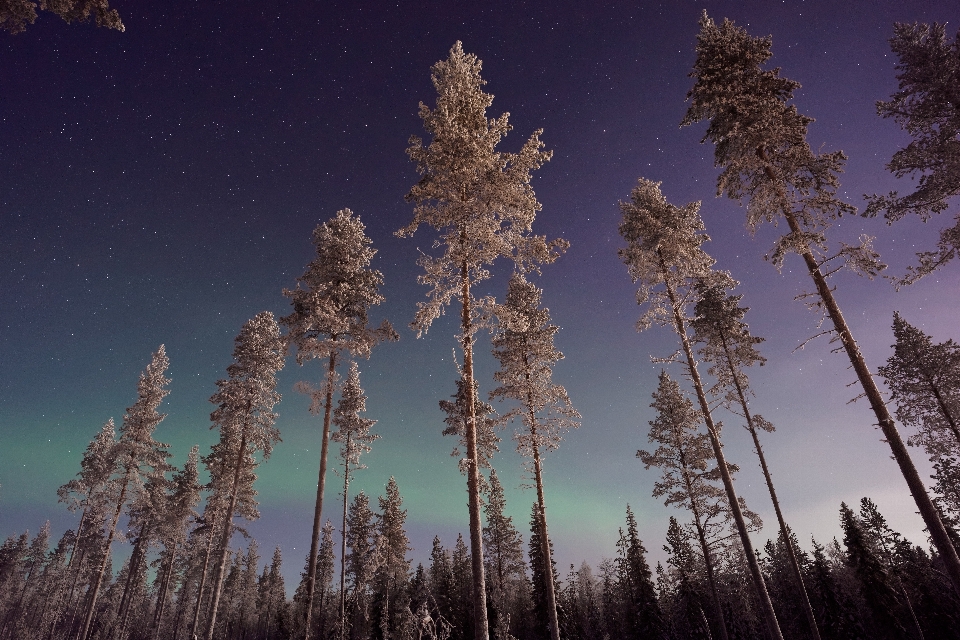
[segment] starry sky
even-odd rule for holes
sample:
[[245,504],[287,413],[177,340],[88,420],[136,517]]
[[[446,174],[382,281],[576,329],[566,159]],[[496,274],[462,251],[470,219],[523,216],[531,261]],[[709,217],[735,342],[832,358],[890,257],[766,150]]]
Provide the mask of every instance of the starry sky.
[[[781,273],[761,259],[778,231],[765,227],[752,239],[744,229],[742,208],[716,197],[712,147],[700,144],[703,126],[681,128],[700,11],[732,19],[755,35],[773,34],[775,66],[804,86],[795,94],[799,111],[816,118],[808,137],[814,149],[842,149],[850,156],[841,195],[862,208],[862,194],[910,188],[884,171],[884,164],[907,139],[894,123],[877,118],[874,105],[897,88],[889,39],[894,21],[948,22],[951,36],[959,16],[954,1],[798,2],[418,2],[171,2],[117,2],[126,33],[64,23],[46,12],[22,35],[0,34],[0,535],[4,537],[51,521],[55,537],[78,520],[56,501],[56,488],[77,473],[82,451],[108,418],[119,419],[136,398],[136,379],[160,343],[170,356],[170,392],[156,436],[182,465],[192,444],[211,445],[209,397],[231,361],[232,342],[244,321],[263,310],[290,313],[281,289],[293,286],[312,256],[311,231],[344,207],[359,215],[378,252],[373,265],[384,273],[386,301],[371,314],[396,325],[402,340],[378,347],[360,369],[371,417],[380,436],[351,488],[376,496],[393,475],[405,500],[414,561],[426,561],[434,534],[449,547],[467,527],[466,492],[436,403],[454,393],[457,308],[444,315],[421,340],[406,327],[427,290],[416,282],[418,247],[429,248],[433,232],[422,228],[412,240],[392,236],[413,214],[403,197],[419,177],[404,152],[410,135],[424,135],[416,108],[435,99],[428,69],[458,40],[481,59],[494,116],[509,111],[514,130],[501,147],[516,151],[535,128],[554,155],[532,183],[543,206],[534,231],[571,241],[570,250],[536,280],[560,332],[555,341],[566,357],[554,370],[584,421],[544,463],[548,516],[561,576],[570,565],[611,556],[627,502],[638,516],[641,537],[657,562],[669,515],[686,516],[650,497],[658,471],[645,471],[633,452],[647,446],[646,433],[659,366],[649,358],[673,353],[675,340],[666,328],[637,333],[634,288],[617,256],[619,209],[640,175],[658,181],[673,204],[702,200],[711,254],[741,282],[751,330],[763,338],[767,365],[753,372],[754,408],[779,428],[763,439],[786,516],[805,547],[839,534],[838,504],[872,496],[895,529],[922,543],[922,522],[865,402],[847,404],[858,392],[846,359],[822,338],[795,351],[817,328],[817,317],[792,298],[810,285],[800,259],[792,256]],[[291,357],[280,377],[280,443],[258,474],[262,518],[250,527],[264,552],[282,546],[287,580],[295,585],[309,542],[321,426],[293,385],[323,375],[316,361],[299,368]],[[898,293],[887,281],[837,275],[837,297],[873,369],[890,355],[893,310],[938,339],[956,338],[957,264]],[[833,239],[850,241],[868,232],[894,274],[902,274],[915,252],[933,245],[940,225],[848,218],[835,227]],[[776,536],[775,520],[748,438],[733,415],[721,415],[728,458],[742,466],[736,488],[767,523],[756,542]],[[507,432],[494,463],[506,487],[509,512],[526,535],[534,491],[522,488],[521,463]],[[477,368],[481,389],[489,391],[495,366],[486,337],[480,337]],[[487,289],[496,296],[505,292],[507,265],[500,266]],[[336,477],[327,489],[328,514],[336,513]],[[930,473],[921,451],[913,450],[924,477]]]

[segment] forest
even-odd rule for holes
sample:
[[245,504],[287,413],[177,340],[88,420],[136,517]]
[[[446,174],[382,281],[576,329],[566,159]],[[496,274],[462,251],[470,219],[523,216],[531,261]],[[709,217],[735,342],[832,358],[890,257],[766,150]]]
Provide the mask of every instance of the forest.
[[[702,13],[683,126],[705,125],[703,141],[714,150],[718,194],[742,205],[750,232],[769,222],[779,233],[765,258],[777,269],[790,257],[801,260],[812,287],[796,295],[818,319],[829,348],[848,359],[859,397],[865,401],[926,527],[927,540],[909,540],[891,527],[872,497],[837,505],[838,535],[805,549],[780,505],[765,452],[777,447],[775,424],[754,411],[748,368],[765,364],[763,337],[752,334],[737,274],[717,268],[699,202],[671,203],[656,181],[640,176],[630,194],[621,194],[618,256],[636,289],[637,331],[669,334],[675,353],[653,357],[660,370],[657,388],[645,399],[655,414],[635,455],[641,465],[660,474],[648,498],[673,509],[663,539],[642,541],[634,510],[626,503],[616,545],[598,565],[558,567],[549,528],[544,460],[583,419],[553,371],[563,357],[554,340],[558,332],[536,281],[571,245],[533,232],[539,204],[532,177],[552,157],[535,130],[516,153],[497,149],[511,127],[508,114],[492,117],[480,60],[457,43],[430,71],[437,98],[418,109],[426,137],[411,136],[407,153],[420,177],[405,196],[414,216],[395,236],[420,239],[418,281],[428,291],[409,326],[420,336],[448,311],[457,317],[455,393],[438,403],[467,494],[466,534],[447,546],[435,536],[428,563],[413,564],[401,486],[391,477],[378,497],[350,487],[379,439],[359,367],[400,334],[390,321],[373,322],[385,277],[372,265],[377,252],[359,216],[344,208],[313,230],[314,258],[281,295],[289,302],[287,316],[262,311],[238,329],[231,362],[210,399],[216,443],[204,452],[195,445],[181,468],[171,464],[171,447],[155,437],[164,417],[170,361],[163,344],[150,356],[119,424],[109,419],[90,439],[75,476],[56,493],[77,524],[55,539],[49,525],[7,538],[0,547],[0,639],[152,640],[161,638],[378,640],[865,639],[960,639],[960,344],[936,340],[898,314],[891,319],[895,342],[885,363],[867,363],[835,295],[841,269],[906,287],[934,273],[951,273],[960,243],[960,213],[905,273],[889,276],[868,235],[851,245],[831,239],[831,230],[842,216],[884,217],[894,228],[932,219],[956,206],[960,180],[960,34],[951,41],[943,24],[893,24],[899,90],[876,108],[911,137],[886,165],[896,177],[914,177],[911,193],[873,195],[862,213],[838,195],[846,156],[841,151],[816,151],[807,140],[811,119],[792,102],[800,85],[772,66],[773,40]],[[281,548],[261,549],[244,524],[260,518],[256,478],[279,442],[277,374],[291,361],[320,363],[322,379],[298,383],[322,435],[310,548],[305,557],[282,557]],[[527,523],[509,517],[496,455],[512,437],[535,497]],[[777,519],[756,547],[763,523],[737,491],[736,476],[747,463],[759,465]],[[748,432],[757,460],[727,461],[721,415]],[[124,28],[103,1],[60,12],[67,21],[95,17],[105,27]],[[14,33],[32,23],[30,3],[0,4],[0,26]],[[475,354],[488,349],[498,367],[491,381],[475,375]],[[284,583],[282,562],[304,564],[299,584]],[[924,480],[914,461],[928,459],[936,474]],[[133,551],[115,563],[115,548],[125,540]],[[666,562],[647,561],[651,548],[664,549]]]

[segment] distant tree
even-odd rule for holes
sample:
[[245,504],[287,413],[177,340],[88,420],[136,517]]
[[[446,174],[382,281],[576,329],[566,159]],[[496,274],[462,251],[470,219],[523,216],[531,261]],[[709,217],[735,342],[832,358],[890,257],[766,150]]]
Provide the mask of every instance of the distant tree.
[[[109,8],[108,0],[41,0],[39,4],[41,9],[55,13],[68,23],[75,21],[86,22],[93,15],[98,26],[114,29],[123,32],[125,28],[117,11]],[[35,23],[37,3],[32,0],[0,0],[0,28],[14,34],[24,32],[27,24]]]
[[646,560],[646,551],[639,537],[636,520],[628,504],[626,512],[626,531],[620,529],[620,538],[617,544],[618,550],[617,562],[619,588],[625,605],[624,610],[626,621],[626,638],[636,640],[657,640],[665,637],[665,629],[652,578],[651,572]]
[[429,597],[430,602],[426,604],[432,612],[432,616],[438,624],[442,621],[447,627],[452,627],[452,622],[455,618],[456,597],[454,577],[450,554],[442,545],[441,540],[435,536],[432,543],[428,573]]
[[354,640],[362,640],[370,636],[370,605],[371,587],[375,572],[380,562],[380,548],[374,512],[370,509],[368,497],[361,491],[355,497],[350,505],[346,533],[346,545],[349,550],[346,554],[346,563],[345,572],[349,580],[350,598],[345,610],[346,620],[344,637],[348,637]]
[[373,577],[373,609],[374,637],[378,640],[387,640],[398,637],[405,624],[405,613],[409,607],[408,583],[410,576],[410,561],[406,556],[411,549],[405,529],[407,511],[402,508],[403,502],[396,480],[391,476],[386,487],[385,494],[378,499],[379,512],[376,516],[376,527],[380,550],[378,564]]
[[903,608],[894,588],[887,570],[876,554],[860,522],[846,504],[841,503],[841,523],[844,533],[844,542],[848,562],[854,571],[859,581],[862,593],[874,618],[874,637],[893,638],[905,638],[909,635],[897,616]]
[[510,611],[516,597],[516,583],[526,579],[526,566],[523,555],[522,538],[513,523],[511,516],[505,515],[506,501],[503,488],[495,471],[490,470],[490,487],[484,507],[486,525],[483,530],[486,575],[490,578],[487,583],[492,596],[492,609],[495,613],[494,618],[496,626],[494,632],[494,636],[504,638],[510,627]]
[[382,273],[369,267],[376,253],[361,221],[348,209],[343,209],[333,218],[318,226],[312,234],[316,255],[298,281],[297,289],[284,289],[284,295],[291,299],[293,313],[280,319],[281,324],[288,328],[287,342],[295,346],[298,365],[312,359],[325,359],[327,371],[323,382],[317,389],[303,381],[296,387],[312,397],[311,411],[318,414],[322,407],[323,419],[319,472],[307,577],[307,594],[305,614],[306,640],[311,637],[316,568],[325,484],[333,393],[336,381],[336,367],[345,353],[353,357],[369,357],[373,347],[383,340],[398,340],[398,335],[386,319],[375,330],[369,326],[369,308],[384,301],[378,290],[383,283]]
[[751,392],[748,378],[744,369],[755,364],[764,365],[765,359],[755,347],[764,339],[752,335],[743,318],[747,310],[739,305],[742,295],[727,295],[738,283],[724,273],[716,273],[712,281],[703,279],[697,284],[698,298],[695,309],[695,317],[690,323],[693,330],[693,341],[699,345],[698,354],[711,365],[708,371],[717,381],[710,391],[726,408],[743,416],[752,439],[780,527],[780,535],[797,587],[797,597],[805,614],[808,627],[814,639],[820,640],[819,632],[803,579],[795,548],[781,509],[763,450],[759,440],[758,428],[771,433],[775,426],[758,414],[754,415],[749,409],[748,396]]
[[[471,289],[492,275],[488,268],[498,257],[514,261],[521,270],[535,269],[537,264],[552,262],[567,244],[560,240],[547,243],[544,237],[531,235],[532,222],[541,207],[530,184],[531,174],[550,158],[539,139],[540,131],[534,133],[517,154],[495,150],[510,129],[507,114],[489,121],[485,114],[494,97],[482,91],[481,62],[473,55],[464,53],[460,42],[456,42],[447,59],[433,65],[431,77],[438,94],[436,109],[420,104],[420,117],[432,139],[426,147],[420,137],[411,137],[407,152],[422,177],[405,198],[415,204],[413,221],[396,234],[411,237],[421,224],[427,224],[442,234],[435,246],[444,248],[440,256],[422,254],[418,263],[425,269],[419,281],[432,287],[426,303],[420,303],[412,327],[421,335],[455,298],[461,302],[461,331],[459,337],[464,357],[463,376],[468,410],[474,407],[473,345],[481,309]],[[476,428],[472,412],[466,426],[470,531],[476,640],[488,640],[482,546],[479,459],[476,449]]]
[[117,531],[117,526],[121,513],[132,493],[136,495],[142,486],[146,475],[156,469],[166,468],[167,446],[154,440],[153,432],[166,415],[157,412],[159,405],[169,392],[165,387],[170,382],[164,375],[169,364],[163,344],[153,355],[151,362],[141,375],[138,384],[138,398],[135,404],[126,411],[115,448],[115,463],[114,476],[106,489],[116,505],[107,530],[107,537],[99,569],[94,572],[93,582],[88,591],[87,604],[78,640],[87,640],[89,635],[107,563],[110,556],[110,548]]
[[[519,454],[530,459],[529,469],[533,475],[541,517],[538,521],[544,528],[538,537],[544,545],[543,554],[550,561],[542,469],[542,454],[557,448],[566,430],[579,427],[580,414],[574,409],[564,387],[552,382],[552,368],[564,356],[554,345],[554,337],[559,328],[551,323],[549,310],[541,308],[542,291],[516,272],[510,279],[505,302],[494,306],[498,327],[492,340],[493,354],[501,365],[494,377],[499,384],[490,394],[490,398],[508,399],[517,402],[517,406],[502,416],[505,421],[518,420],[515,437]],[[556,595],[551,573],[545,572],[545,593],[552,640],[560,640],[556,610]]]
[[278,326],[272,313],[264,311],[246,322],[235,340],[234,356],[235,362],[227,367],[228,378],[217,381],[218,391],[209,400],[218,407],[210,416],[214,427],[220,430],[220,442],[231,480],[214,489],[227,491],[224,502],[227,506],[221,516],[219,548],[211,602],[205,632],[206,640],[213,639],[227,556],[229,542],[233,532],[232,522],[237,510],[238,499],[241,493],[251,491],[256,477],[253,471],[256,465],[254,454],[259,451],[265,461],[271,454],[274,444],[280,440],[280,435],[274,424],[277,416],[272,410],[281,397],[276,391],[276,374],[283,366],[284,349]]
[[[538,504],[534,503],[531,511],[530,532],[528,554],[531,571],[531,577],[533,608],[533,618],[535,623],[533,640],[546,640],[551,637],[553,630],[548,592],[548,583],[559,584],[559,578],[552,552],[552,543],[548,540],[545,545],[540,536],[543,530],[542,517]],[[565,624],[563,611],[558,611],[559,627]],[[549,549],[549,553],[545,553],[544,548]]]
[[806,139],[810,118],[799,114],[795,106],[787,104],[800,84],[779,76],[779,69],[765,70],[761,67],[771,56],[771,38],[754,38],[728,20],[718,25],[704,13],[697,45],[697,60],[691,75],[696,81],[687,96],[691,103],[682,124],[710,120],[704,139],[715,143],[715,164],[723,169],[718,179],[718,192],[740,202],[747,200],[747,227],[754,231],[761,222],[785,219],[789,232],[778,238],[768,258],[779,268],[789,252],[801,255],[817,290],[809,305],[830,317],[832,331],[846,352],[885,438],[898,464],[955,587],[960,594],[960,558],[953,547],[880,392],[844,318],[826,277],[838,268],[827,264],[837,258],[854,271],[872,277],[883,268],[867,237],[863,237],[859,246],[843,245],[833,256],[827,256],[826,232],[836,218],[856,210],[836,195],[845,158],[841,151],[814,154]]
[[[690,536],[674,517],[670,516],[666,540],[663,550],[668,554],[667,560],[668,570],[664,570],[662,566],[658,566],[658,580],[661,601],[672,610],[672,615],[671,638],[711,638],[710,630],[703,610],[696,555],[690,542]],[[714,591],[713,600],[716,604],[718,597]],[[724,624],[721,631],[721,637],[726,632]]]
[[[919,175],[917,189],[904,197],[894,191],[885,196],[872,196],[864,215],[874,216],[882,212],[890,224],[912,213],[927,221],[932,215],[945,211],[951,198],[960,195],[960,99],[957,95],[957,88],[960,84],[960,36],[951,43],[946,39],[946,24],[895,23],[891,48],[898,58],[897,64],[899,88],[890,101],[877,102],[877,113],[884,118],[893,118],[913,139],[906,147],[895,152],[886,168],[898,177]],[[909,284],[934,271],[955,257],[960,249],[960,214],[956,214],[954,226],[942,229],[936,250],[918,253],[919,264],[909,268],[905,277],[895,280],[898,285]]]
[[931,458],[960,454],[960,347],[952,339],[935,345],[930,336],[908,323],[897,311],[894,315],[893,329],[896,342],[893,346],[894,353],[878,371],[891,391],[891,400],[897,403],[896,416],[903,424],[914,429],[915,434],[908,439],[908,444],[922,445]]
[[817,611],[819,620],[819,627],[826,640],[865,640],[866,636],[860,616],[847,601],[837,580],[824,547],[814,540],[810,576],[811,589],[818,603]]
[[[281,572],[282,556],[279,545],[274,551],[269,568],[265,567],[258,585],[258,600],[257,604],[258,626],[258,632],[257,637],[266,640],[273,640],[280,637],[280,629],[286,605],[286,596],[283,576]],[[321,597],[329,585],[329,581],[332,577],[332,554],[327,581],[321,583]],[[328,539],[326,534],[333,532],[328,520],[327,526],[323,529],[324,540]],[[321,553],[321,563],[318,565],[322,571],[326,566],[322,561],[323,557]],[[323,578],[324,573],[317,573]]]
[[[356,362],[352,362],[340,399],[334,413],[333,422],[339,430],[331,436],[334,441],[340,443],[340,455],[343,465],[343,515],[341,531],[340,623],[341,634],[345,632],[347,624],[346,597],[346,551],[348,531],[348,494],[351,475],[354,471],[366,468],[360,461],[361,456],[371,450],[371,444],[380,437],[369,430],[377,421],[365,418],[359,415],[366,411],[366,398],[360,385],[359,370]],[[365,495],[363,500],[368,500]]]

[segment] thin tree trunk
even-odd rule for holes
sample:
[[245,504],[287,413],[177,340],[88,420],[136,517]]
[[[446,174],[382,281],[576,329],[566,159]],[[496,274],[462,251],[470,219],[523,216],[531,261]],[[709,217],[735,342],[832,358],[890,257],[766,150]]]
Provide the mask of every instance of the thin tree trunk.
[[[85,551],[80,549],[80,560],[73,578],[72,584],[64,605],[64,610],[69,610],[78,583],[82,574]],[[73,608],[67,628],[67,636],[72,638],[72,632],[75,622],[77,609],[80,605],[80,597],[78,594],[78,601],[76,607]],[[55,618],[48,635],[48,640],[52,640],[54,631],[57,623],[59,622],[59,618]],[[71,555],[71,562],[73,562],[73,555]]]
[[[71,571],[82,533],[87,520],[87,509],[85,508],[82,515],[70,554],[70,558],[64,570],[64,578],[68,577]],[[54,630],[62,615],[63,609],[63,598],[62,600],[64,586],[62,581],[58,581],[55,601],[54,602],[54,616],[47,636],[51,639]],[[66,603],[69,604],[69,598],[72,598],[73,588],[72,587]],[[73,583],[75,588],[76,578]]]
[[129,480],[129,470],[127,470],[123,483],[106,543],[103,557],[94,584],[91,588],[89,602],[82,626],[81,630],[78,636],[79,640],[87,640],[98,598],[98,593],[103,581],[103,576],[107,562],[110,556],[110,548],[116,531],[116,527],[121,514],[123,505],[125,501]]
[[[956,592],[960,595],[960,558],[952,544],[936,509],[931,500],[891,416],[869,369],[811,250],[806,246],[801,253],[819,295],[840,339],[887,442],[913,496],[933,542],[944,563],[945,567]],[[802,230],[791,209],[784,203],[782,210],[792,233],[800,234]],[[757,151],[758,156],[767,163],[765,170],[767,177],[776,183],[781,184],[768,161],[766,150],[761,147]]]
[[475,640],[489,640],[484,569],[483,561],[482,525],[479,490],[480,484],[479,459],[477,447],[474,383],[472,329],[470,287],[467,263],[463,262],[461,267],[462,283],[462,324],[464,359],[463,377],[466,388],[468,408],[466,431],[468,468],[469,521],[471,544],[474,612]]
[[145,523],[142,527],[134,547],[128,569],[128,574],[118,613],[120,619],[117,636],[122,638],[126,628],[130,605],[130,590],[135,574],[139,572],[141,562],[146,554],[146,552],[143,546],[145,537],[149,535],[150,530],[149,523]]
[[209,522],[209,534],[202,567],[201,574],[198,584],[197,602],[194,611],[193,620],[190,633],[191,639],[196,639],[198,631],[200,614],[203,600],[203,593],[206,583],[210,557],[212,552],[215,530],[213,526],[213,522]]
[[[340,636],[341,640],[345,639],[346,627],[346,620],[345,603],[346,599],[345,586],[345,574],[347,511],[349,479],[349,457],[344,460],[344,473],[343,506],[341,536],[341,561],[340,584],[340,600],[339,604],[340,616]],[[349,452],[350,442],[350,432],[347,432],[347,439],[345,445],[345,450]]]
[[680,339],[687,359],[688,369],[695,388],[727,495],[758,597],[762,607],[770,636],[775,640],[784,640],[748,533],[718,435],[703,388],[686,331],[685,322],[679,308],[675,292],[669,281],[669,275],[661,257],[661,267],[670,300],[673,307],[675,329]]
[[315,592],[316,574],[322,512],[327,464],[330,421],[336,360],[336,352],[331,352],[329,359],[322,439],[318,482],[312,532],[312,536],[307,579],[307,600],[305,616],[306,631],[304,640],[310,640],[312,634],[313,608],[313,601]]
[[226,561],[227,549],[232,531],[232,521],[238,496],[240,475],[245,455],[246,443],[246,423],[241,438],[235,469],[229,507],[225,514],[223,530],[221,538],[219,551],[220,555],[214,580],[214,589],[209,614],[207,620],[205,636],[206,640],[212,640],[217,616],[217,611],[222,590],[222,584]]
[[941,395],[939,388],[930,381],[928,381],[932,392],[938,404],[938,406],[946,419],[952,432],[960,444],[960,427],[958,427],[956,419],[952,414]]
[[176,558],[176,550],[175,548],[169,560],[166,564],[161,583],[161,588],[155,609],[154,616],[153,625],[155,632],[150,634],[152,637],[159,638],[161,627],[162,619],[165,607],[169,585],[171,579]]
[[[710,552],[700,514],[693,496],[693,489],[686,461],[686,457],[682,448],[680,434],[675,432],[682,469],[682,473],[695,523],[704,559],[707,576],[716,615],[719,622],[721,640],[728,640],[728,633],[726,627],[725,618],[715,580]],[[709,633],[709,624],[707,628]]]
[[[541,543],[541,552],[544,564],[543,571],[544,571],[551,640],[560,640],[555,589],[550,544],[548,536],[543,488],[541,460],[538,445],[533,447],[535,478],[537,491],[538,507],[540,513],[539,524]],[[531,435],[536,436],[536,427],[531,422]],[[531,411],[531,419],[533,419],[533,412]]]
[[787,549],[792,569],[800,591],[802,605],[806,615],[808,626],[814,639],[820,640],[820,633],[806,589],[796,555],[772,480],[745,395],[738,374],[733,365],[729,348],[722,327],[719,333],[730,373],[732,377],[747,424],[748,430],[752,437],[772,502],[774,506],[784,543]]

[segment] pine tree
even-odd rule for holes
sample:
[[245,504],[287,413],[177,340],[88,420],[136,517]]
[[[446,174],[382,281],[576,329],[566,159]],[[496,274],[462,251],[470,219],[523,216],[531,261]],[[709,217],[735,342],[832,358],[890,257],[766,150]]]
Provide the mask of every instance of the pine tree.
[[665,637],[665,630],[652,579],[652,575],[645,557],[646,551],[639,537],[636,520],[628,504],[626,512],[626,531],[620,530],[617,561],[619,587],[625,604],[624,611],[626,615],[626,638],[637,640],[657,640]]
[[516,582],[526,579],[526,567],[523,555],[522,538],[513,523],[512,517],[505,515],[506,502],[503,488],[495,471],[491,469],[489,482],[490,487],[484,507],[486,525],[483,530],[486,574],[488,578],[488,587],[491,593],[495,624],[494,635],[498,637],[506,637],[510,626],[510,612],[515,596]]
[[341,531],[340,623],[341,633],[345,632],[347,623],[345,582],[346,570],[346,551],[348,531],[348,494],[351,475],[355,470],[366,468],[360,461],[361,456],[371,450],[371,444],[381,436],[369,432],[376,421],[359,416],[366,410],[366,398],[360,385],[359,368],[353,361],[337,407],[334,412],[333,422],[339,429],[332,435],[332,439],[340,444],[340,457],[343,463],[343,517]]
[[220,528],[219,555],[213,582],[213,591],[205,633],[206,640],[213,640],[229,541],[233,532],[232,522],[237,510],[238,498],[242,492],[250,492],[256,476],[253,471],[257,463],[253,457],[259,451],[265,461],[281,436],[274,425],[277,415],[271,411],[281,397],[276,391],[276,373],[282,368],[284,348],[277,323],[270,312],[262,312],[246,323],[235,340],[234,356],[235,362],[227,367],[228,379],[217,381],[218,391],[209,399],[218,407],[211,415],[213,426],[219,428],[223,459],[230,465],[223,467],[232,477],[227,488],[226,483],[214,489],[228,492]]
[[[898,90],[889,101],[879,101],[876,109],[882,118],[893,118],[913,139],[906,147],[895,152],[886,168],[898,177],[919,175],[916,191],[901,197],[895,190],[884,196],[872,196],[864,215],[873,216],[882,212],[890,224],[912,213],[926,222],[932,215],[945,211],[951,198],[960,194],[960,101],[956,96],[956,87],[960,85],[960,35],[950,44],[946,37],[946,24],[896,23],[890,49],[898,56]],[[909,284],[934,271],[955,257],[960,249],[960,214],[956,214],[954,226],[942,229],[936,250],[918,253],[919,265],[910,267],[906,276],[896,281],[898,285]]]
[[[494,354],[501,366],[493,376],[500,385],[489,394],[491,398],[514,400],[518,405],[503,416],[504,421],[519,420],[515,435],[518,453],[530,459],[541,516],[538,521],[545,528],[538,536],[544,545],[543,554],[550,561],[542,471],[542,454],[558,447],[564,431],[579,427],[579,413],[574,409],[564,388],[552,381],[552,368],[564,356],[554,347],[554,336],[560,328],[550,323],[549,310],[540,308],[542,291],[517,272],[510,279],[505,302],[495,306],[497,331],[492,340]],[[556,594],[551,572],[545,572],[545,593],[552,640],[560,640],[556,610]]]
[[287,342],[296,346],[297,361],[299,365],[311,359],[326,359],[327,371],[323,383],[317,389],[302,381],[297,388],[310,394],[313,400],[311,410],[316,413],[324,411],[318,480],[307,579],[307,596],[305,614],[306,640],[311,637],[316,568],[325,484],[333,393],[336,380],[336,367],[344,355],[368,358],[373,347],[383,340],[397,340],[398,336],[389,322],[384,320],[376,330],[369,327],[369,308],[384,301],[378,290],[383,283],[382,273],[369,267],[376,253],[362,223],[348,208],[314,229],[313,238],[316,255],[300,278],[296,290],[285,289],[283,293],[292,300],[293,313],[281,319],[280,323],[288,328]]
[[109,560],[111,544],[116,534],[119,518],[131,494],[136,494],[143,485],[143,478],[153,470],[166,468],[168,454],[165,445],[154,440],[153,432],[166,415],[157,412],[157,408],[169,392],[165,387],[170,382],[164,375],[169,364],[163,344],[153,355],[151,362],[140,376],[137,402],[126,411],[120,431],[119,439],[115,446],[114,475],[106,489],[116,506],[108,527],[106,540],[99,569],[94,572],[93,582],[88,591],[87,606],[78,640],[87,640],[89,635],[106,567]]
[[885,380],[891,392],[891,398],[897,405],[896,415],[902,424],[913,429],[916,434],[908,439],[908,444],[922,445],[931,458],[960,454],[960,347],[952,339],[935,345],[930,336],[905,321],[898,313],[894,313],[893,329],[896,342],[893,346],[894,353],[878,371]]
[[960,594],[960,559],[948,536],[836,300],[823,269],[828,260],[839,259],[855,272],[872,277],[884,267],[865,236],[858,247],[845,245],[833,256],[827,256],[826,232],[834,220],[844,214],[852,214],[856,209],[836,196],[845,157],[842,152],[814,154],[806,139],[810,118],[799,114],[795,106],[787,104],[800,84],[779,76],[779,69],[764,70],[760,67],[771,57],[771,38],[754,38],[728,20],[718,25],[704,13],[701,20],[694,71],[695,84],[688,94],[691,104],[683,121],[685,125],[704,120],[711,121],[704,138],[715,143],[715,164],[723,169],[718,179],[718,192],[742,203],[747,200],[747,227],[753,232],[761,222],[785,219],[789,232],[777,239],[769,258],[779,268],[789,252],[801,255],[817,290],[810,304],[830,317],[836,337],[841,342],[927,527],[956,589]]
[[[421,335],[455,298],[461,302],[461,331],[459,337],[464,357],[463,376],[468,408],[472,411],[474,404],[473,345],[478,322],[479,305],[472,292],[478,283],[492,276],[487,267],[500,257],[514,261],[522,271],[534,269],[538,263],[551,263],[566,246],[565,241],[546,242],[543,237],[530,235],[536,213],[541,207],[530,184],[531,174],[550,158],[539,139],[540,131],[535,132],[517,153],[497,152],[496,147],[509,130],[508,114],[488,121],[485,113],[494,98],[482,91],[481,62],[473,55],[464,53],[460,41],[451,50],[448,58],[433,65],[431,77],[438,94],[436,109],[420,104],[420,117],[432,139],[426,147],[420,137],[411,137],[407,152],[422,177],[405,198],[415,204],[414,220],[397,234],[411,237],[421,224],[427,224],[442,234],[436,245],[444,250],[439,256],[423,254],[418,263],[426,270],[419,281],[432,287],[426,303],[420,303],[412,326]],[[481,530],[479,457],[476,450],[476,419],[471,412],[466,427],[470,531],[476,640],[488,640]]]
[[[758,428],[770,432],[774,431],[773,425],[759,415],[751,414],[747,397],[751,392],[744,368],[755,364],[764,365],[765,359],[755,347],[764,339],[753,336],[743,319],[747,309],[739,306],[742,296],[726,294],[738,284],[723,274],[715,274],[714,281],[701,280],[697,286],[699,296],[695,309],[696,318],[691,322],[694,342],[699,344],[698,354],[711,365],[708,371],[717,381],[710,391],[727,409],[742,414],[754,445],[779,524],[781,541],[789,541],[791,536],[784,518],[758,434]],[[816,640],[820,637],[813,610],[807,594],[794,546],[786,542],[785,547],[798,591],[798,598],[804,611],[811,634]]]
[[[704,560],[706,575],[721,638],[727,639],[725,618],[723,613],[715,575],[715,563],[711,549],[711,541],[725,537],[731,516],[729,508],[724,502],[724,492],[717,484],[719,473],[718,468],[711,468],[712,449],[709,437],[698,429],[702,415],[683,394],[678,384],[665,372],[660,372],[658,389],[653,394],[654,401],[651,405],[657,412],[656,420],[650,421],[649,441],[658,445],[655,451],[638,450],[637,456],[647,468],[656,467],[662,470],[662,477],[654,486],[653,497],[665,497],[665,507],[676,504],[690,510]],[[747,510],[744,504],[737,503],[741,510],[754,520],[756,516]]]
[[714,423],[687,332],[688,310],[696,282],[710,277],[713,260],[700,246],[709,239],[703,232],[704,228],[697,201],[678,208],[666,201],[657,183],[641,178],[631,193],[631,201],[620,204],[623,217],[619,231],[628,244],[618,252],[634,281],[640,285],[637,294],[638,303],[647,307],[637,326],[641,331],[655,322],[671,326],[679,340],[686,372],[693,383],[732,515],[746,557],[754,587],[770,635],[776,640],[782,637],[773,607],[766,590],[732,478],[722,450],[719,429]]

